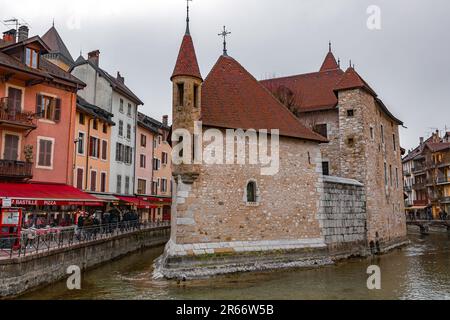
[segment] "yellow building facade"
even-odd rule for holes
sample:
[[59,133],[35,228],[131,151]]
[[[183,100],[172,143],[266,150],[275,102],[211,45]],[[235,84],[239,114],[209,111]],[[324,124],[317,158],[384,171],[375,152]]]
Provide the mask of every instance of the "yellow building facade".
[[87,192],[96,193],[109,193],[110,164],[111,132],[111,127],[116,124],[111,120],[113,115],[95,106],[88,103],[79,96],[77,99],[77,105],[75,131],[74,143],[76,144],[75,149],[74,178],[74,186],[79,189]]

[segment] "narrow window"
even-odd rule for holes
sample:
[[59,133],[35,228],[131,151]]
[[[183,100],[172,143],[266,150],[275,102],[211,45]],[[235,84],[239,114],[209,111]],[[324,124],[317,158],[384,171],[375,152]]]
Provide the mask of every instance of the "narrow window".
[[123,121],[121,120],[119,120],[119,124],[118,131],[119,131],[118,133],[120,137],[123,137]]
[[256,182],[252,181],[249,181],[247,185],[247,202],[250,203],[254,203],[257,201],[256,196]]
[[80,132],[79,131],[78,140],[78,154],[83,155],[84,155],[85,135],[84,133]]
[[130,194],[130,178],[131,177],[127,176],[125,178],[125,194]]
[[396,181],[396,187],[398,190],[399,186],[399,181],[398,168],[395,169]]
[[79,123],[80,125],[84,125],[85,123],[85,115],[82,113],[80,113],[79,116]]
[[122,187],[121,189],[122,183],[122,177],[121,175],[117,175],[117,179],[116,190],[117,194],[121,194],[121,193]]
[[123,99],[120,99],[120,105],[119,110],[122,114],[124,111],[124,103]]
[[138,179],[138,186],[137,193],[141,195],[145,195],[146,193],[146,180],[140,179]]
[[179,83],[177,84],[178,98],[178,106],[184,106],[184,83]]
[[194,85],[194,107],[196,107],[196,109],[199,105],[199,93],[198,95],[199,91],[199,86],[195,84]]
[[385,186],[389,185],[388,184],[387,168],[387,164],[385,162],[384,164],[384,168],[385,182]]
[[347,109],[347,117],[354,117],[354,110],[353,109],[349,109],[348,111]]
[[385,142],[384,135],[384,127],[385,126],[381,125],[381,140],[383,144]]
[[97,172],[95,171],[91,171],[91,191],[96,191],[96,184]]
[[146,147],[146,136],[143,134],[141,134],[141,147]]
[[128,104],[127,114],[130,118],[132,114],[132,107],[131,103],[128,103]]
[[94,120],[93,123],[93,128],[94,130],[98,130],[98,120]]
[[107,160],[108,143],[106,140],[102,140],[102,160],[106,160],[105,161]]
[[394,133],[393,136],[393,148],[395,152],[397,149],[396,141],[396,137]]
[[323,175],[328,176],[329,176],[329,163],[327,160],[326,162],[322,162],[322,167]]
[[131,125],[129,124],[127,124],[127,139],[130,140],[131,140]]
[[140,157],[140,167],[145,169],[146,167],[146,156],[141,154]]
[[82,190],[83,188],[83,182],[84,170],[82,168],[78,168],[77,171],[77,180],[76,178],[77,184],[76,182],[77,189],[78,189]]
[[45,167],[51,167],[52,165],[52,151],[53,141],[51,140],[40,139],[39,142],[38,166]]
[[393,178],[392,173],[393,175],[392,169],[392,165],[390,165],[389,168],[389,176],[391,188],[393,185]]
[[106,174],[107,173],[103,172],[101,174],[101,189],[100,191],[104,193],[105,191],[106,193]]
[[107,124],[103,124],[103,133],[107,134],[108,132],[108,128]]
[[374,139],[374,128],[372,127],[370,127],[370,136],[373,141]]

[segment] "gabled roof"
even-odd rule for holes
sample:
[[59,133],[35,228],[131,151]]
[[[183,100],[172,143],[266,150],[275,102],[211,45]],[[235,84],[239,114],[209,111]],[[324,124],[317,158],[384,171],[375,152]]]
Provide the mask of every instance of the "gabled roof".
[[339,69],[339,66],[331,50],[330,50],[326,56],[324,61],[320,69],[320,72],[337,69]]
[[9,51],[18,47],[19,47],[34,43],[38,45],[40,47],[41,53],[41,54],[45,54],[51,51],[50,50],[50,49],[46,43],[38,36],[34,36],[19,42],[9,43],[11,42],[3,42],[0,46],[1,50],[4,52]]
[[88,64],[95,70],[104,78],[106,79],[113,89],[115,91],[125,96],[132,101],[138,105],[144,105],[144,103],[123,83],[90,61],[85,59],[81,55],[76,61],[74,65],[70,70],[70,72],[75,68],[84,64]]
[[426,144],[433,141],[433,137],[432,136],[430,137],[424,141],[424,143],[418,146],[406,155],[402,160],[403,163],[413,160],[417,157],[421,155]]
[[202,78],[198,64],[194,46],[193,43],[192,38],[189,34],[185,34],[181,45],[176,63],[171,79],[172,79],[176,76],[190,76],[195,77],[202,80]]
[[[24,63],[15,57],[8,54],[9,50],[13,48],[13,46],[10,45],[6,47],[0,48],[0,66],[2,66],[20,71],[37,76],[41,77],[46,80],[62,82],[65,84],[73,86],[83,87],[86,85],[82,81],[55,65],[51,63],[41,56],[39,62],[39,69],[30,68]],[[15,44],[14,44],[14,48],[31,43],[36,42],[45,46],[47,45],[37,36]],[[45,48],[43,48],[44,52],[47,52]]]
[[245,69],[235,60],[228,56],[221,56],[207,77],[202,87],[202,108],[201,119],[205,126],[238,129],[253,129],[257,130],[264,129],[280,129],[280,135],[290,137],[321,142],[328,142],[325,138],[304,126],[300,121]]
[[77,96],[77,108],[78,110],[88,114],[95,118],[101,119],[103,121],[113,126],[116,124],[112,121],[113,114],[110,113],[104,110],[99,107],[89,103],[86,100],[79,96]]
[[353,67],[349,67],[345,72],[342,77],[341,79],[336,85],[334,89],[336,91],[344,90],[353,89],[359,88],[364,89],[374,96],[375,97],[377,97],[377,95],[373,89],[363,80]]
[[165,125],[161,122],[144,114],[140,112],[138,114],[138,125],[139,125],[157,134],[159,133],[159,130],[164,130],[169,131],[171,127]]
[[425,144],[426,149],[427,148],[431,150],[430,151],[435,152],[444,151],[442,150],[450,149],[450,143],[444,142],[439,142],[437,143],[433,142],[429,142]]
[[50,53],[57,54],[59,54],[66,59],[72,64],[74,63],[74,60],[66,46],[55,27],[53,26],[42,36],[42,40],[47,44],[50,49]]

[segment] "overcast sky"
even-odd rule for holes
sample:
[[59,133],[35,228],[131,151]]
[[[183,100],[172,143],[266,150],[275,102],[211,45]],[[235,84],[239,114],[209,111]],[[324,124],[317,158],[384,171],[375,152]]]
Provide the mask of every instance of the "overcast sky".
[[[406,149],[417,145],[420,136],[428,136],[432,130],[450,128],[450,40],[448,34],[450,27],[450,2],[446,0],[370,0],[194,0],[191,4],[191,29],[202,74],[205,78],[222,51],[222,41],[217,35],[224,24],[233,33],[229,38],[229,53],[258,79],[318,71],[328,48],[328,40],[332,41],[334,54],[340,58],[345,69],[350,58],[355,63],[356,69],[375,90],[388,106],[393,114],[404,121],[407,128],[402,130],[402,144]],[[127,85],[146,103],[141,111],[160,120],[163,114],[171,114],[171,76],[185,26],[185,0],[82,0],[72,1],[50,0],[0,0],[1,19],[16,17],[24,19],[31,27],[30,35],[41,35],[51,27],[52,19],[75,60],[82,49],[84,54],[97,48],[101,51],[100,62],[102,68],[114,75],[119,71],[125,76]],[[367,26],[368,15],[367,8],[376,4],[381,10],[381,30],[370,30]]]

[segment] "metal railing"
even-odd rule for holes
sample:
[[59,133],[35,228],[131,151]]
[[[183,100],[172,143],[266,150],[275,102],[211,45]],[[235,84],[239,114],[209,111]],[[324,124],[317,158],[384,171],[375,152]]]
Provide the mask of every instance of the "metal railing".
[[11,101],[8,97],[0,98],[0,120],[3,121],[14,122],[29,126],[34,126],[34,122],[35,116],[33,112],[24,112],[10,108],[11,103],[9,102]]
[[21,161],[5,160],[0,160],[0,177],[26,178],[30,178],[33,176],[32,173],[32,163],[25,162]]
[[[163,227],[170,227],[170,222],[154,222],[140,223],[136,221],[117,222],[116,223],[85,227],[79,228],[75,226],[71,228],[59,231],[49,231],[37,229],[33,231],[27,230],[23,231],[20,237],[0,237],[0,259],[9,259],[31,255],[62,248],[69,248],[76,245],[115,237],[120,235],[127,234],[142,230],[156,229]],[[37,233],[42,232],[42,234]]]

